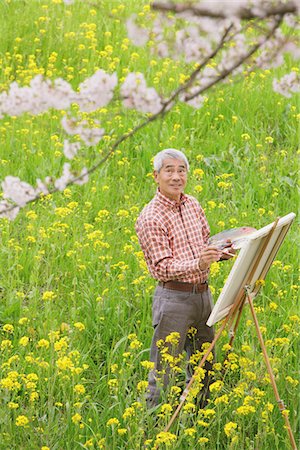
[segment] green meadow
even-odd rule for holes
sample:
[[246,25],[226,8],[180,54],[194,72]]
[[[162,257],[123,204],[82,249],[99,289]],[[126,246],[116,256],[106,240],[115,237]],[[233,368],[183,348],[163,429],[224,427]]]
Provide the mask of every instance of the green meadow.
[[[156,282],[149,276],[136,236],[134,226],[138,214],[155,193],[151,160],[160,149],[174,147],[185,152],[191,165],[186,192],[196,197],[204,208],[213,234],[232,227],[249,226],[261,228],[279,217],[298,210],[299,132],[299,103],[295,97],[286,98],[272,91],[272,80],[289,72],[297,63],[287,58],[281,68],[241,74],[207,93],[207,100],[199,111],[179,102],[161,119],[154,121],[123,142],[102,166],[93,172],[88,183],[82,186],[72,185],[61,192],[46,196],[22,209],[14,221],[0,219],[1,242],[0,265],[0,450],[150,449],[154,448],[189,449],[289,449],[290,445],[283,418],[277,406],[248,306],[244,310],[235,341],[227,362],[223,365],[229,338],[225,332],[217,345],[217,363],[214,368],[214,384],[209,405],[202,411],[189,401],[168,434],[161,434],[169,420],[179,397],[177,387],[171,385],[157,411],[147,411],[144,397],[149,369],[149,349],[152,335],[151,318],[151,301]],[[151,46],[134,47],[127,38],[125,20],[133,12],[144,14],[149,10],[147,1],[79,1],[67,6],[61,0],[1,0],[0,5],[0,92],[7,90],[13,81],[26,86],[37,73],[53,80],[60,77],[70,82],[74,90],[86,78],[100,68],[110,73],[116,72],[120,81],[131,71],[145,73],[148,84],[167,96],[192,71],[179,60],[160,59],[151,53]],[[294,222],[254,303],[278,387],[295,435],[299,432],[299,295],[297,226]],[[0,180],[11,174],[34,185],[37,178],[59,177],[64,163],[63,143],[67,136],[59,123],[65,111],[52,110],[35,116],[29,114],[0,118]],[[117,138],[145,119],[141,114],[125,109],[116,98],[111,105],[83,116],[92,124],[99,120],[106,133],[97,146],[83,149],[71,164],[75,168],[90,167],[103,157]],[[234,261],[212,265],[209,282],[216,301]],[[180,384],[185,376],[183,364],[177,370]]]

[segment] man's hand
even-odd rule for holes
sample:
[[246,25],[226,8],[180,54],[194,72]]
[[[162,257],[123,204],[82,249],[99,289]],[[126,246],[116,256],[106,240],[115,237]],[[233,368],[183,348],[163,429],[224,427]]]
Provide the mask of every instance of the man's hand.
[[229,239],[228,238],[227,243],[222,249],[221,256],[220,260],[226,260],[230,259],[235,256],[236,252],[234,248],[232,246],[231,240]]
[[209,268],[212,262],[215,262],[219,260],[222,254],[222,250],[221,252],[217,247],[212,246],[208,246],[200,252],[199,265],[199,269],[201,270],[205,270]]

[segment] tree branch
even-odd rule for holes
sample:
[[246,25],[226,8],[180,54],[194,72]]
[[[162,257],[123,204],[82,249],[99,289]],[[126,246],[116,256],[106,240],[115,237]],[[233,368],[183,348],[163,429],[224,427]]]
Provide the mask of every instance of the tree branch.
[[[135,127],[129,132],[122,135],[117,139],[110,149],[102,159],[88,170],[84,175],[79,175],[66,184],[66,186],[70,186],[95,171],[106,162],[109,157],[113,154],[115,150],[120,144],[128,139],[135,134],[135,133],[171,110],[172,109],[167,107],[178,97],[180,93],[188,89],[193,82],[195,78],[200,71],[218,52],[221,49],[225,42],[232,25],[230,25],[225,31],[218,45],[191,74],[186,82],[172,93],[168,100],[166,100],[160,110]],[[8,208],[0,212],[0,216],[11,211],[20,206],[16,205],[13,205]],[[43,198],[40,193],[36,197],[28,201],[26,205],[30,204]],[[47,193],[42,196],[51,195],[59,191],[58,187],[52,189]]]
[[252,48],[248,53],[229,69],[224,71],[220,75],[207,85],[199,89],[199,90],[185,98],[185,102],[193,99],[219,82],[224,79],[229,75],[236,69],[246,61],[264,44],[270,39],[280,25],[283,19],[283,15],[279,19],[277,19],[274,25],[263,41],[256,44]]
[[[229,33],[232,28],[232,23],[225,31],[219,43],[216,47],[197,67],[191,74],[186,82],[172,93],[168,100],[164,101],[162,108],[156,113],[149,117],[144,121],[136,126],[129,132],[125,133],[118,138],[103,158],[93,166],[84,174],[74,178],[65,185],[68,186],[74,184],[78,181],[97,170],[102,165],[105,163],[119,145],[131,137],[137,132],[161,116],[169,112],[172,108],[172,104],[178,97],[181,93],[185,91],[191,86],[199,72],[205,67],[210,60],[216,56],[223,46]],[[225,78],[248,59],[272,36],[283,20],[283,15],[277,19],[274,25],[263,41],[254,45],[248,53],[229,69],[224,72],[210,83],[189,96],[185,98],[185,102],[191,100],[212,87]],[[21,208],[17,205],[12,205],[12,206],[0,212],[0,217],[4,214],[16,208]],[[39,200],[43,197],[39,193],[36,197],[28,201],[26,205]],[[53,194],[59,191],[58,187],[48,191],[48,194],[44,194],[44,196]]]
[[260,15],[256,12],[254,8],[241,7],[234,10],[233,14],[226,12],[226,5],[220,2],[217,9],[205,7],[200,4],[194,5],[188,3],[180,4],[176,4],[169,2],[164,2],[154,1],[151,5],[152,9],[155,10],[165,12],[172,12],[176,14],[187,12],[197,16],[209,17],[219,19],[226,19],[234,16],[244,20],[250,20],[256,18],[264,19],[265,18],[277,15],[283,15],[291,13],[297,13],[297,6],[295,1],[291,0],[286,2],[280,2],[277,4],[264,5]]

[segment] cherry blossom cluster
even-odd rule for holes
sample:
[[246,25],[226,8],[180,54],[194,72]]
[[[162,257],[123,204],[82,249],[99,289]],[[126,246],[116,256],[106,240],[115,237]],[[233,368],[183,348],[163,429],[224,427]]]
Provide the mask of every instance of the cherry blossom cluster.
[[136,25],[135,20],[137,16],[134,13],[126,22],[128,34],[129,39],[133,41],[138,46],[143,46],[148,42],[150,35],[150,31],[145,28],[140,27]]
[[[50,109],[63,110],[68,110],[73,103],[77,103],[81,112],[91,112],[107,105],[113,98],[115,88],[118,82],[116,74],[110,75],[99,69],[95,74],[83,81],[79,86],[78,92],[75,92],[69,83],[60,78],[53,81],[44,78],[40,75],[33,78],[28,86],[21,87],[15,82],[11,83],[9,91],[0,93],[0,118],[6,116],[19,116],[25,113],[35,115],[45,112]],[[69,163],[64,163],[62,175],[58,178],[46,177],[44,181],[36,180],[36,188],[17,177],[7,176],[2,183],[3,199],[0,203],[0,217],[15,218],[21,208],[43,195],[49,194],[53,189],[63,191],[69,183],[83,184],[88,181],[88,168],[83,168],[80,174],[74,175]],[[161,105],[160,98],[154,88],[147,88],[143,75],[129,74],[121,88],[124,98],[124,106],[132,107],[142,112],[157,112]],[[62,118],[61,124],[66,134],[79,137],[86,146],[96,146],[106,131],[99,126],[99,121],[94,120],[96,127],[90,128],[86,119],[81,121],[66,115]],[[64,139],[64,154],[67,159],[73,159],[81,148],[81,142],[72,142],[68,139]]]
[[261,47],[261,51],[260,55],[256,58],[256,66],[260,68],[265,69],[275,68],[281,66],[284,62],[284,53],[290,53],[296,61],[300,56],[300,48],[296,44],[296,43],[288,39],[283,33],[281,29],[277,29],[275,32],[273,37],[269,40]]
[[114,90],[118,82],[117,76],[115,73],[111,75],[108,74],[102,70],[98,70],[96,73],[79,85],[79,92],[75,101],[78,104],[81,111],[90,112],[94,111],[108,104],[112,99],[114,94]]
[[[218,21],[208,18],[199,18],[186,14],[181,14],[176,17],[158,16],[153,22],[151,33],[151,39],[155,42],[156,52],[160,57],[170,57],[174,59],[183,58],[188,63],[196,62],[210,53],[214,43],[218,42],[229,21],[219,20]],[[136,18],[134,14],[126,23],[128,36],[136,46],[143,46],[150,38],[150,33],[135,22]],[[180,26],[176,23],[180,18]],[[215,26],[217,21],[218,27]]]
[[3,91],[0,95],[0,118],[4,118],[4,115],[13,116],[19,116],[25,113],[29,113],[36,115],[46,111],[51,108],[60,110],[69,108],[69,107],[76,95],[69,83],[60,78],[52,82],[43,78],[42,75],[38,75],[33,78],[28,86],[20,87],[16,81],[11,84],[8,92]]
[[0,93],[0,119],[5,115],[14,116],[18,116],[28,112],[35,115],[45,112],[50,109],[64,110],[69,108],[73,103],[77,103],[81,111],[94,111],[106,105],[112,100],[117,82],[117,78],[116,74],[109,75],[102,70],[98,70],[95,74],[87,79],[79,85],[79,92],[75,92],[70,84],[66,81],[60,78],[53,81],[44,79],[42,75],[38,75],[31,80],[29,86],[20,87],[16,82],[11,83],[9,91]]
[[[61,120],[61,124],[64,130],[67,134],[72,136],[76,135],[80,136],[81,140],[88,146],[92,146],[98,144],[104,134],[105,130],[102,128],[95,127],[93,128],[88,127],[88,123],[87,120],[79,121],[74,118],[68,118],[66,114]],[[66,148],[67,153],[74,153],[74,157],[75,156],[80,147],[76,145],[66,144],[65,148]],[[99,121],[93,121],[97,124],[99,124]]]
[[[38,75],[31,80],[29,86],[20,87],[16,82],[11,83],[9,90],[0,94],[0,120],[4,115],[17,116],[27,113],[35,115],[45,112],[50,109],[65,110],[69,109],[73,103],[77,103],[81,112],[91,112],[95,111],[111,102],[113,98],[115,88],[119,82],[115,73],[111,75],[100,69],[93,75],[82,82],[78,88],[78,92],[75,92],[70,84],[66,81],[60,78],[53,81],[43,78],[42,75]],[[148,88],[143,74],[129,73],[121,86],[121,95],[123,99],[124,106],[130,108],[134,108],[138,111],[146,113],[156,113],[161,106],[161,98],[153,87]],[[72,133],[71,126],[69,127],[69,134],[79,134],[78,131]]]
[[62,191],[70,184],[74,184],[83,185],[89,181],[88,170],[85,166],[79,174],[73,174],[70,163],[64,163],[62,175],[57,179],[47,176],[44,181],[37,179],[35,187],[17,177],[11,176],[7,176],[1,184],[3,192],[3,200],[0,201],[0,218],[5,217],[11,220],[14,220],[21,208],[25,206],[29,203],[56,190]]
[[[70,110],[73,103],[77,103],[81,112],[93,112],[106,105],[112,101],[118,81],[116,74],[110,75],[99,69],[95,74],[83,81],[78,88],[78,92],[75,92],[69,83],[60,78],[53,81],[46,79],[39,75],[32,79],[29,86],[21,87],[14,81],[10,86],[9,91],[0,93],[0,119],[6,115],[13,116],[19,116],[25,113],[35,115],[45,112],[50,109],[63,110]],[[79,174],[73,174],[70,163],[65,163],[60,178],[46,177],[44,181],[36,180],[36,188],[17,177],[7,176],[2,183],[3,199],[0,203],[0,217],[15,218],[21,208],[27,204],[39,198],[41,194],[46,195],[56,190],[63,191],[69,183],[82,184],[87,183],[89,172],[87,168],[83,168]],[[147,87],[145,79],[142,74],[129,73],[125,80],[121,85],[120,90],[124,106],[129,108],[133,108],[140,112],[156,114],[162,107],[162,100],[154,88]],[[71,161],[77,155],[83,144],[87,146],[94,146],[98,144],[105,132],[99,121],[94,120],[95,126],[91,128],[87,120],[83,120],[65,114],[60,122],[66,135],[79,137],[81,142],[75,142],[65,139],[63,149],[65,157]]]
[[[152,6],[158,13],[152,21],[151,33],[142,26],[142,19],[134,15],[127,22],[128,35],[136,45],[143,45],[150,39],[155,42],[157,55],[164,57],[181,58],[187,63],[201,63],[206,57],[212,53],[227,28],[230,27],[230,34],[227,38],[224,46],[219,50],[213,66],[214,74],[210,69],[210,79],[213,75],[217,80],[224,72],[234,76],[246,69],[239,62],[245,60],[249,63],[247,56],[251,51],[256,41],[259,53],[255,60],[250,61],[253,68],[265,68],[276,67],[284,63],[284,54],[289,52],[294,59],[299,59],[300,51],[292,37],[285,34],[278,27],[268,39],[264,39],[280,16],[284,16],[286,25],[294,30],[300,27],[295,18],[300,9],[300,0],[282,1],[275,2],[271,0],[238,0],[232,1],[226,0],[215,2],[208,0],[201,0],[201,2],[176,3],[169,1],[154,1]],[[194,80],[194,85],[199,87],[198,92],[205,86],[210,86],[211,83],[203,69]],[[191,97],[196,98],[197,89],[189,87],[191,95],[181,95],[180,99],[196,107],[202,106],[202,99],[191,103]],[[146,20],[150,23],[150,15]],[[251,33],[255,29],[255,34]],[[246,32],[250,29],[250,33]]]
[[162,107],[162,99],[153,87],[148,88],[143,74],[139,73],[129,73],[126,78],[122,85],[120,90],[123,101],[124,106],[128,108],[133,108],[140,112],[146,113],[150,113],[154,114],[158,112]]
[[283,76],[280,80],[274,79],[273,82],[273,87],[274,91],[288,98],[289,98],[295,93],[300,92],[300,79],[299,72],[293,71],[292,72]]

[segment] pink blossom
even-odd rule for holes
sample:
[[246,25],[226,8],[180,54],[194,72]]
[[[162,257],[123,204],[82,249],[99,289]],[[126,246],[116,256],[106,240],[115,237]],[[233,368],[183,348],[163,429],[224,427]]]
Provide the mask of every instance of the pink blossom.
[[112,100],[115,86],[116,86],[118,81],[116,73],[110,75],[102,70],[98,70],[95,74],[88,78],[82,83],[78,86],[80,91],[77,97],[77,102],[79,106],[81,111],[89,112],[94,111],[108,104]]
[[66,139],[65,141],[64,139],[64,155],[69,159],[73,159],[76,155],[81,146],[79,142],[73,142],[75,143],[68,142],[70,141]]
[[39,194],[41,193],[45,195],[49,194],[49,190],[47,186],[47,185],[51,183],[51,181],[52,181],[50,177],[46,177],[45,181],[44,182],[40,179],[37,179],[36,182],[37,184],[36,193]]
[[84,167],[81,172],[80,175],[80,179],[79,179],[73,182],[75,183],[73,184],[82,185],[87,183],[89,179],[88,170],[86,167]]
[[179,30],[176,34],[176,48],[179,53],[183,53],[185,57],[186,62],[192,62],[197,61],[212,51],[211,43],[207,37],[200,36],[198,27],[192,26],[185,29]]
[[61,177],[55,180],[54,185],[58,190],[63,191],[72,180],[74,177],[70,169],[71,167],[72,166],[68,163],[65,163],[63,167],[63,172]]
[[288,98],[289,98],[293,95],[292,94],[300,91],[300,78],[299,74],[294,71],[292,71],[292,72],[283,76],[280,80],[274,79],[273,82],[273,90],[278,93]]
[[3,201],[0,201],[0,218],[7,218],[10,220],[14,220],[16,217],[20,209],[20,207],[16,206],[14,206],[10,203],[5,200],[1,200]]
[[126,21],[127,33],[130,40],[137,46],[143,46],[148,42],[149,38],[149,31],[146,29],[138,26],[135,22],[136,16],[137,18],[136,14],[134,14]]
[[196,109],[200,109],[203,105],[207,97],[200,95],[195,96],[195,97],[190,100],[186,99],[191,95],[191,96],[194,94],[199,90],[199,86],[195,85],[191,88],[191,89],[180,96],[180,100],[195,108]]
[[[61,121],[63,127],[67,134],[72,135],[79,135],[82,141],[88,146],[95,145],[99,142],[104,134],[104,129],[96,127],[92,128],[87,127],[88,123],[86,120],[79,122],[73,118],[69,118],[66,116],[64,116]],[[98,121],[93,121],[96,123]]]
[[36,115],[46,111],[51,108],[58,109],[67,109],[75,98],[75,93],[67,81],[59,78],[52,83],[50,80],[43,79],[42,75],[38,75],[32,79],[29,86],[20,87],[16,81],[11,84],[8,92],[2,92],[0,95],[0,118],[6,114],[12,116],[18,116],[27,112]]
[[7,176],[2,183],[3,197],[12,201],[21,207],[25,206],[28,202],[36,197],[36,193],[34,188],[29,184],[23,181],[21,181],[19,177]]
[[124,106],[128,108],[134,108],[138,111],[146,113],[150,113],[154,114],[158,112],[162,107],[162,102],[160,97],[154,88],[147,88],[145,79],[143,74],[137,73],[129,73],[121,87],[121,90],[120,90],[123,101]]

